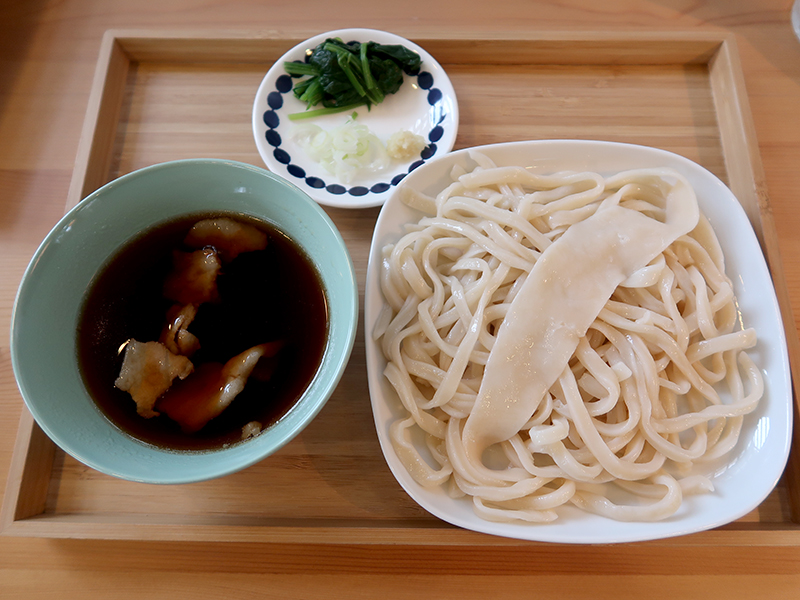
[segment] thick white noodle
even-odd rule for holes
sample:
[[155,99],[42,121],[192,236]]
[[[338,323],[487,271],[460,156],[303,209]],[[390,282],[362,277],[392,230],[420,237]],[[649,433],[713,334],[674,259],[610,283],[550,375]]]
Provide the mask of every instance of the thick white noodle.
[[558,508],[567,504],[617,520],[661,520],[677,512],[684,494],[712,492],[713,484],[695,468],[725,456],[736,444],[745,415],[755,409],[764,390],[761,372],[744,351],[757,343],[755,331],[741,328],[731,283],[725,274],[723,254],[712,228],[700,213],[693,189],[679,173],[668,169],[631,170],[605,178],[595,173],[567,173],[539,176],[521,167],[496,167],[486,156],[472,153],[478,168],[452,172],[453,182],[433,199],[407,188],[401,197],[411,206],[426,213],[399,241],[383,249],[381,288],[387,305],[373,332],[387,360],[385,375],[396,392],[407,415],[390,426],[390,437],[398,456],[414,479],[425,487],[443,486],[452,496],[471,496],[475,513],[486,520],[548,523],[559,517]]

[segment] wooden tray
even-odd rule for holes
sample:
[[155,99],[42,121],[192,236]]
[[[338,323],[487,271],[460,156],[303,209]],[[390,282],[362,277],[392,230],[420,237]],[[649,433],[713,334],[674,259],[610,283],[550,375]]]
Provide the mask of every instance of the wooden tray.
[[[362,325],[345,377],[321,414],[299,437],[275,455],[239,473],[215,481],[179,486],[157,486],[121,481],[86,468],[54,446],[24,410],[14,452],[2,514],[3,534],[21,536],[164,540],[255,541],[286,544],[485,545],[516,547],[527,543],[464,531],[439,521],[417,506],[399,487],[384,462],[374,428],[368,395]],[[715,34],[531,34],[523,38],[409,36],[435,56],[449,73],[459,98],[461,119],[456,148],[523,139],[564,138],[601,139],[650,145],[679,153],[701,164],[727,182],[747,210],[769,260],[783,311],[794,370],[798,363],[798,342],[778,253],[777,241],[734,38]],[[305,36],[174,35],[166,33],[110,31],[104,37],[66,208],[103,184],[140,167],[167,160],[210,156],[261,164],[250,129],[251,106],[258,85],[270,65]],[[796,455],[780,484],[760,507],[739,521],[713,531],[650,543],[668,547],[764,547],[800,548],[800,462]],[[353,255],[362,295],[370,240],[378,209],[328,209]]]

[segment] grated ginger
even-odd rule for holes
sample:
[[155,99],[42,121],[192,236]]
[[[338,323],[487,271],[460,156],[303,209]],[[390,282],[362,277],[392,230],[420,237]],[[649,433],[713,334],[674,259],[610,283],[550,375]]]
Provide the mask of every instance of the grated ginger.
[[426,145],[424,137],[406,130],[396,132],[390,136],[386,145],[386,149],[389,156],[397,160],[404,161],[410,160],[418,156]]

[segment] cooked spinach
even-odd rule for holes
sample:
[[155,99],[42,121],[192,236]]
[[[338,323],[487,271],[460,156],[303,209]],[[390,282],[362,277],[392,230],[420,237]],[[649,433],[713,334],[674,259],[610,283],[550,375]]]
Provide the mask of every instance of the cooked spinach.
[[[421,65],[420,55],[401,45],[386,45],[370,41],[365,43],[354,41],[347,43],[338,38],[328,38],[314,49],[305,61],[285,62],[284,67],[287,73],[293,76],[305,77],[294,83],[293,94],[307,105],[306,111],[289,115],[290,120],[305,118],[349,110],[364,105],[370,107],[383,101],[386,96],[397,92],[403,82],[404,73],[411,75],[418,73]],[[323,105],[320,109],[307,110],[317,105]]]

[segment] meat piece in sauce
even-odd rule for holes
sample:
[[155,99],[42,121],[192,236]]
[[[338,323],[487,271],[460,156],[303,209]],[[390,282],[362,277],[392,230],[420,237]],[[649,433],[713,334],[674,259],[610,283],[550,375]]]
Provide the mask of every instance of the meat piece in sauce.
[[221,262],[214,248],[208,247],[189,253],[178,251],[173,252],[173,268],[165,281],[163,291],[166,298],[182,304],[201,304],[205,302],[213,302],[218,300],[218,292],[216,280],[221,268]]
[[159,341],[165,345],[172,353],[183,355],[189,357],[200,348],[200,343],[197,337],[187,330],[197,314],[198,307],[193,304],[188,304],[184,305],[176,304],[167,311],[167,322],[162,330]]
[[229,360],[224,364],[208,362],[200,365],[192,376],[170,388],[159,402],[158,409],[177,422],[185,433],[195,433],[224,411],[233,400],[244,388],[248,378],[262,357],[274,357],[282,346],[282,342],[271,342],[252,347]]
[[257,435],[262,430],[262,426],[260,422],[256,421],[251,421],[244,425],[242,429],[241,439],[244,440]]
[[143,417],[150,418],[159,415],[153,409],[158,398],[170,387],[176,378],[185,379],[193,370],[193,365],[187,357],[174,354],[159,342],[142,342],[132,339],[127,342],[120,374],[114,383],[116,387],[130,394],[137,406],[137,413]]
[[224,261],[229,262],[241,253],[265,249],[268,243],[267,234],[252,225],[239,222],[229,218],[222,217],[199,221],[189,231],[185,239],[186,244],[194,248],[202,248],[210,246],[219,252]]

